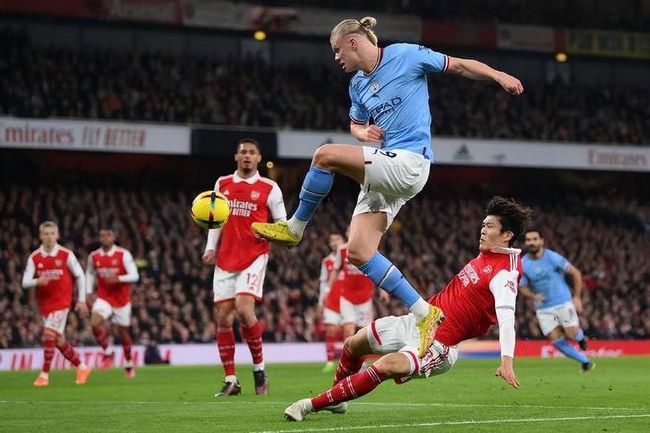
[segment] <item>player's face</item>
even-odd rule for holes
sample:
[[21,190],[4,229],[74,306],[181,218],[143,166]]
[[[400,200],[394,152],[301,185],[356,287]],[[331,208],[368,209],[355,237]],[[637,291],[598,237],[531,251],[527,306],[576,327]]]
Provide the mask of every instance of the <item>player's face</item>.
[[525,245],[527,251],[533,254],[537,254],[543,246],[544,242],[539,233],[534,231],[532,231],[525,234]]
[[107,249],[111,247],[114,243],[115,238],[114,233],[112,230],[100,230],[99,236],[99,240],[100,244],[102,247]]
[[340,65],[343,71],[347,73],[357,71],[359,68],[359,57],[357,49],[357,41],[352,35],[345,35],[347,36],[340,37],[330,40],[331,47],[335,55],[335,62]]
[[498,217],[489,214],[483,221],[480,236],[479,247],[480,251],[487,251],[496,247],[508,247],[508,243],[512,236],[512,232],[508,231],[502,231],[502,225]]
[[256,170],[262,158],[260,153],[255,145],[251,143],[243,143],[239,145],[236,155],[235,153],[235,160],[237,163],[237,170],[247,173]]
[[343,239],[341,235],[335,234],[331,234],[333,235],[330,235],[328,244],[331,251],[336,251],[341,244],[343,243]]
[[57,242],[59,238],[59,233],[58,228],[52,227],[46,227],[40,230],[39,237],[42,243],[45,248],[50,249],[54,247]]

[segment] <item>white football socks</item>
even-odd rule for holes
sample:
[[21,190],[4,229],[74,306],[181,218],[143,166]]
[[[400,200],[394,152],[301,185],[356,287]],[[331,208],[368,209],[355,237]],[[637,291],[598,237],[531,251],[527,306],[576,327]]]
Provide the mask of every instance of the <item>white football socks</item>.
[[424,298],[419,298],[414,304],[409,307],[409,311],[414,314],[417,320],[419,321],[426,317],[429,311],[430,304],[423,299]]
[[300,236],[298,237],[302,238],[305,228],[307,224],[307,221],[303,221],[299,219],[294,215],[294,216],[290,218],[287,222],[288,227],[291,232],[295,235]]

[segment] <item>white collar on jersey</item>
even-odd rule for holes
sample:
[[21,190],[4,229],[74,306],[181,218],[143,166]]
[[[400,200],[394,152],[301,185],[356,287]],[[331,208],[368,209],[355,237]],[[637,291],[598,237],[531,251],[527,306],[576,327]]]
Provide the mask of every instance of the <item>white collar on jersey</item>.
[[101,246],[99,249],[99,254],[103,256],[108,256],[113,255],[116,249],[116,247],[114,243],[108,251],[104,251],[104,250]]
[[48,256],[52,256],[52,257],[57,255],[60,247],[58,244],[55,244],[54,248],[48,253],[45,249],[43,245],[40,246],[39,249],[42,255],[46,257]]
[[233,180],[235,183],[242,182],[242,181],[247,183],[252,184],[258,181],[260,177],[259,172],[255,171],[257,172],[252,176],[248,178],[244,178],[240,177],[237,173],[237,171],[235,171],[233,176]]
[[501,246],[490,249],[489,251],[494,253],[507,254],[519,254],[521,253],[521,249],[514,248],[500,247]]

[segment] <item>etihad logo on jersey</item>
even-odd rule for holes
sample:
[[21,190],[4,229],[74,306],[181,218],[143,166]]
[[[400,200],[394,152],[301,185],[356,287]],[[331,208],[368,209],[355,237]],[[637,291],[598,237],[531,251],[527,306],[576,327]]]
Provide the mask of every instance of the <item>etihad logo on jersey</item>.
[[464,287],[467,287],[470,283],[475,284],[480,280],[476,272],[471,265],[472,264],[468,264],[459,272],[458,276],[462,283]]
[[369,114],[373,119],[377,120],[381,116],[391,112],[402,103],[402,97],[394,97],[388,101],[380,103],[371,110]]
[[257,204],[246,201],[242,201],[235,199],[231,199],[233,200],[229,200],[230,210],[230,215],[235,216],[250,217],[251,213],[257,210]]

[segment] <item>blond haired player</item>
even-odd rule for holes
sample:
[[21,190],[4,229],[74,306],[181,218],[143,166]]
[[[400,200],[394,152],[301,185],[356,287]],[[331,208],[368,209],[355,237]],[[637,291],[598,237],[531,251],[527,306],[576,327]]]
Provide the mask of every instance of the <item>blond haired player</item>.
[[254,230],[265,238],[291,247],[300,243],[305,228],[321,201],[330,191],[335,173],[340,173],[356,181],[361,188],[351,222],[348,249],[348,259],[381,288],[402,300],[415,316],[420,334],[419,354],[423,355],[432,342],[435,330],[443,317],[439,307],[427,303],[389,260],[377,251],[380,240],[403,205],[421,191],[426,183],[434,156],[431,144],[431,117],[428,101],[427,73],[452,73],[476,80],[494,80],[510,93],[519,96],[524,88],[518,79],[477,61],[451,57],[420,45],[400,43],[381,48],[373,28],[377,21],[370,16],[360,20],[346,19],[335,26],[331,32],[330,43],[336,61],[344,72],[354,73],[350,81],[349,92],[351,101],[350,118],[350,131],[359,141],[372,143],[376,146],[362,146],[342,144],[325,144],[317,149],[301,189],[298,209],[289,221],[272,224],[255,224]]
[[239,141],[235,155],[237,168],[234,174],[218,178],[214,188],[227,197],[230,205],[230,216],[223,228],[210,230],[203,259],[206,264],[216,264],[213,281],[214,299],[217,313],[216,326],[216,339],[225,375],[223,388],[214,396],[228,396],[240,394],[241,390],[235,371],[234,357],[235,345],[233,323],[236,316],[241,325],[242,336],[251,351],[256,394],[268,394],[268,381],[263,360],[262,343],[263,324],[255,317],[255,302],[262,300],[262,291],[269,254],[269,245],[267,241],[254,235],[250,227],[253,222],[281,221],[287,218],[281,190],[273,180],[260,176],[257,169],[262,157],[259,144],[254,139],[246,138]]
[[92,292],[96,281],[97,285],[97,297],[92,307],[91,324],[94,336],[103,350],[102,363],[104,368],[111,366],[114,360],[114,351],[112,343],[109,339],[109,331],[106,322],[109,318],[117,325],[125,360],[124,371],[127,378],[135,378],[135,369],[131,353],[132,339],[130,334],[131,310],[131,292],[132,284],[139,280],[139,274],[131,253],[127,250],[115,244],[115,233],[111,228],[100,228],[99,235],[100,248],[90,253],[87,264],[86,277],[88,292]]
[[39,227],[39,237],[42,243],[40,247],[29,256],[22,280],[23,288],[36,288],[36,299],[40,314],[43,320],[43,336],[44,358],[42,369],[33,386],[41,387],[49,385],[49,372],[56,347],[73,366],[77,367],[76,384],[85,384],[91,372],[91,368],[82,361],[74,348],[65,340],[65,327],[73,296],[73,284],[77,287],[78,295],[75,310],[83,317],[87,316],[85,279],[83,271],[73,252],[57,243],[59,236],[58,226],[53,221],[45,221]]

